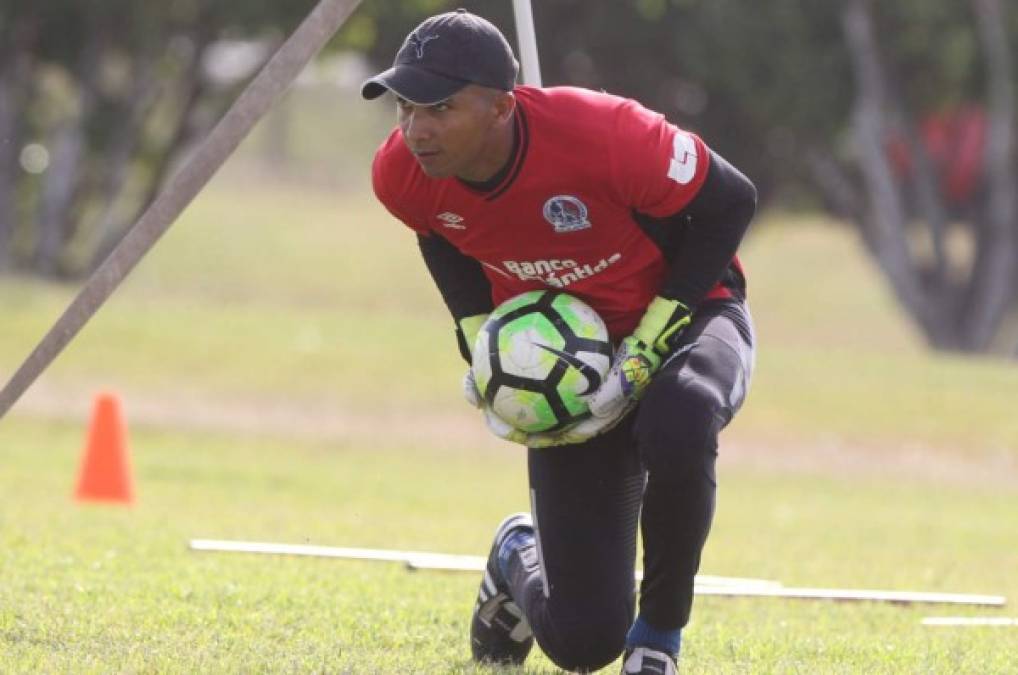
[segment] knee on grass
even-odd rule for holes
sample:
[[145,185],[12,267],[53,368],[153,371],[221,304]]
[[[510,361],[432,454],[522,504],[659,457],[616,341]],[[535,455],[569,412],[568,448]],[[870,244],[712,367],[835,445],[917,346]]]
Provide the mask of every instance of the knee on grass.
[[574,672],[593,672],[606,666],[618,658],[624,650],[626,636],[631,618],[592,622],[589,617],[585,621],[565,624],[560,623],[550,630],[540,631],[535,629],[535,636],[539,645],[552,662],[561,669]]

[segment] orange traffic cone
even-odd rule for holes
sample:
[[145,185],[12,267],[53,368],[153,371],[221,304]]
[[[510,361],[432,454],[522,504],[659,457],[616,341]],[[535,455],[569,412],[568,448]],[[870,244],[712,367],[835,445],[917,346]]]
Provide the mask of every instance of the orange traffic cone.
[[125,427],[118,398],[114,394],[102,393],[95,397],[93,412],[80,468],[75,497],[78,501],[98,501],[122,503],[131,503],[135,497]]

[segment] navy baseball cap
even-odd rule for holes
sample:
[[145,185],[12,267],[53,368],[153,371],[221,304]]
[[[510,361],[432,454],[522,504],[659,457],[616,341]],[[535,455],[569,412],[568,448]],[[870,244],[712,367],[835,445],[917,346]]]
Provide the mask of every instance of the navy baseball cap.
[[400,97],[416,104],[429,105],[445,100],[469,83],[510,92],[515,84],[519,66],[505,37],[493,24],[481,17],[461,9],[428,18],[410,33],[397,53],[393,67],[366,81],[360,91],[365,99],[375,99],[390,90]]

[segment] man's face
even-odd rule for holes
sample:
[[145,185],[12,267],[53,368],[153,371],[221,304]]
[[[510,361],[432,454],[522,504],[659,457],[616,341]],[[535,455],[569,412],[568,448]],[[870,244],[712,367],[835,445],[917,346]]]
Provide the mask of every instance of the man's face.
[[483,181],[496,173],[508,158],[498,154],[500,134],[504,132],[504,123],[512,115],[512,95],[472,85],[468,85],[444,101],[430,105],[418,105],[397,96],[397,108],[398,122],[404,141],[425,173],[434,179],[456,176],[469,180]]

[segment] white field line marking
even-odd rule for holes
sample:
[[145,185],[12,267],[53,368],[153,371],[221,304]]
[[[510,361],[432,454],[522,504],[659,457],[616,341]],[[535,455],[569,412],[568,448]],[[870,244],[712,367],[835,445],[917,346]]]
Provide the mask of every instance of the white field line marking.
[[[461,561],[444,561],[415,556],[411,556],[407,561],[408,568],[416,570],[462,571],[477,572],[485,570],[486,558],[463,556]],[[781,582],[771,580],[711,575],[696,575],[694,581],[697,586],[725,587],[781,588]],[[635,574],[635,581],[641,581],[643,577],[642,570],[637,570]]]
[[194,539],[189,542],[191,550],[206,551],[253,553],[287,555],[380,561],[407,562],[411,560],[419,561],[425,564],[473,565],[475,556],[452,555],[435,553],[378,549],[354,548],[257,542]]
[[735,588],[712,587],[702,589],[699,594],[706,595],[740,597],[757,597],[858,602],[882,602],[909,605],[914,604],[942,604],[988,606],[1001,607],[1007,602],[1003,596],[929,592],[841,589],[799,588],[782,587],[778,588],[753,588],[749,587]]
[[[695,579],[695,594],[700,595],[735,597],[755,597],[863,602],[867,601],[903,604],[942,604],[992,606],[1002,606],[1006,599],[1000,596],[902,591],[803,588],[785,588],[779,582],[759,579],[697,575]],[[479,557],[474,561],[465,560],[461,563],[446,564],[439,560],[409,559],[407,565],[412,569],[463,571],[482,571],[486,561]],[[636,581],[642,580],[642,572],[637,570]]]
[[[949,604],[954,605],[1003,606],[1007,600],[1001,596],[929,592],[807,588],[787,588],[773,581],[699,575],[695,578],[697,595],[736,597],[753,597],[866,602],[882,602],[902,604]],[[463,571],[479,571],[484,568],[485,559],[479,556],[455,555],[441,553],[303,545],[236,541],[195,539],[190,542],[191,549],[205,551],[239,552],[324,557],[347,559],[402,562],[412,569]]]
[[924,617],[921,622],[922,625],[931,626],[1014,626],[1018,627],[1018,618],[1000,617]]
[[[189,544],[190,549],[198,551],[231,552],[286,555],[379,561],[403,562],[411,570],[432,570],[478,572],[485,568],[486,559],[480,556],[448,554],[429,552],[337,547],[325,546],[224,540],[192,539]],[[708,575],[698,575],[695,579],[697,586],[752,588],[778,588],[782,585],[777,581]],[[636,580],[642,579],[642,573],[637,571]]]

